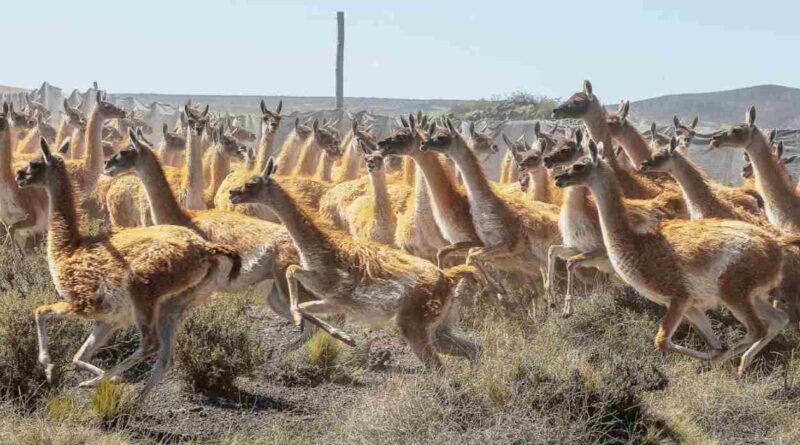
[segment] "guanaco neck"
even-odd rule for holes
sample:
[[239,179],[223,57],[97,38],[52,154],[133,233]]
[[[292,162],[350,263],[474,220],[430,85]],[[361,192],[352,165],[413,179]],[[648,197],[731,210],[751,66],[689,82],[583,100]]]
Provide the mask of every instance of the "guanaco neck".
[[424,176],[428,189],[431,201],[440,211],[449,208],[459,202],[464,203],[464,199],[463,195],[459,194],[454,184],[454,179],[448,169],[443,165],[443,161],[436,154],[426,151],[414,150],[413,154],[410,155]]
[[202,173],[202,154],[200,136],[190,129],[187,134],[186,143],[187,160],[184,167],[183,190],[185,194],[185,200],[184,205],[187,209],[196,210],[205,210],[205,203],[203,194],[204,184],[204,179]]
[[13,129],[7,127],[0,135],[0,181],[6,190],[16,190],[17,188],[14,171],[13,170],[13,152],[14,146]]
[[394,213],[392,210],[391,202],[388,191],[385,169],[380,168],[370,172],[370,180],[372,187],[374,202],[374,218],[379,227],[391,227],[396,221]]
[[254,171],[258,173],[262,172],[273,153],[274,149],[275,133],[269,130],[267,126],[262,124],[261,136],[258,143],[257,160]]
[[791,188],[782,178],[772,155],[767,139],[759,129],[753,128],[750,141],[745,148],[753,165],[756,188],[763,197],[765,212],[769,221],[781,230],[795,232],[800,231],[800,201]]
[[590,134],[590,137],[596,142],[603,142],[605,147],[604,154],[604,158],[609,159],[614,158],[611,134],[606,120],[607,114],[605,109],[594,96],[592,102],[588,111],[582,118]]
[[410,187],[415,187],[418,178],[424,178],[419,170],[415,167],[415,163],[412,158],[404,157],[402,160],[402,170],[403,174],[402,179],[404,184],[408,185]]
[[547,170],[542,167],[537,167],[528,172],[530,180],[531,192],[531,200],[548,203],[552,203],[552,195],[551,182]]
[[718,200],[712,191],[708,178],[697,166],[678,152],[672,155],[670,174],[678,182],[688,209],[690,219],[694,220],[713,217],[732,218],[731,209]]
[[623,148],[636,167],[640,166],[644,161],[650,158],[651,153],[646,141],[635,127],[625,120],[618,137],[617,141]]
[[57,130],[55,139],[54,144],[55,147],[60,147],[64,140],[68,137],[72,135],[74,128],[69,122],[69,117],[64,117],[61,121]]
[[218,147],[212,146],[211,151],[213,149],[210,168],[210,182],[206,191],[209,194],[213,197],[226,177],[227,177],[230,172],[230,158],[218,150]]
[[317,166],[317,162],[320,156],[322,150],[316,143],[315,139],[313,136],[306,140],[301,148],[300,155],[296,166],[293,172],[293,175],[303,177],[313,176]]
[[277,158],[277,168],[276,175],[285,176],[289,174],[294,170],[299,155],[298,151],[303,143],[295,129],[292,131],[282,145]]
[[472,210],[486,211],[486,204],[488,204],[490,211],[497,212],[502,212],[505,207],[502,202],[493,191],[483,169],[474,153],[465,146],[451,150],[452,155],[451,159],[454,161],[460,172],[466,186],[468,199]]
[[96,107],[89,116],[85,133],[85,152],[84,163],[86,172],[89,176],[89,183],[94,185],[102,172],[104,165],[104,157],[102,145],[102,130],[105,119]]
[[[411,208],[412,215],[412,219],[414,222],[419,221],[431,215],[431,211],[430,198],[428,192],[428,187],[426,183],[425,176],[420,168],[416,168],[415,171],[414,185],[413,204]],[[411,160],[412,165],[413,167],[413,160]],[[412,224],[416,226],[413,222]]]
[[270,191],[272,204],[270,207],[291,236],[300,254],[303,266],[318,270],[323,270],[335,265],[336,249],[326,234],[315,223],[305,209],[301,208],[287,192],[276,183]]
[[[597,171],[589,186],[594,197],[597,205],[604,242],[608,250],[625,251],[630,252],[634,251],[634,241],[637,236],[631,227],[624,207],[622,191],[613,171],[606,163],[601,161],[599,165],[595,167]],[[580,187],[571,187],[575,189]]]
[[75,206],[74,193],[63,164],[53,167],[58,170],[58,175],[49,182],[47,188],[49,212],[48,245],[48,257],[53,258],[73,252],[80,244],[82,237],[79,230],[80,224],[80,217]]
[[139,161],[136,165],[136,170],[145,189],[153,221],[157,225],[165,224],[187,226],[191,225],[191,218],[180,206],[171,190],[160,162],[152,151],[147,150],[142,153]]
[[317,171],[315,175],[316,179],[326,182],[332,182],[332,170],[334,162],[333,158],[326,152],[323,152],[317,167]]

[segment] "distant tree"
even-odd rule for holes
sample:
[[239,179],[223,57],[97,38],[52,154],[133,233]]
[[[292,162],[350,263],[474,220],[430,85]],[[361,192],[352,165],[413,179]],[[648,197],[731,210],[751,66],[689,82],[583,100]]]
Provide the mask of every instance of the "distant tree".
[[489,99],[482,99],[466,103],[453,107],[448,111],[447,116],[456,119],[474,121],[485,119],[490,120],[533,120],[549,118],[553,109],[557,104],[559,100],[533,94],[525,91],[515,91],[505,95],[496,95]]

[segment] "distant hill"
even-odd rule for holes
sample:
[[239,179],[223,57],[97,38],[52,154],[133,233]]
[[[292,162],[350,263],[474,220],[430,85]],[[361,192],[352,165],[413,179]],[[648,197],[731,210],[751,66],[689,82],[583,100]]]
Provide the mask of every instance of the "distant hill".
[[16,93],[24,91],[28,91],[28,90],[21,88],[0,85],[0,93]]
[[[742,122],[747,108],[751,105],[755,105],[757,110],[757,122],[763,127],[800,128],[800,89],[776,85],[762,85],[725,91],[704,93],[668,95],[634,102],[630,104],[630,116],[637,121],[654,121],[660,124],[671,123],[673,115],[677,113],[681,119],[691,120],[695,115],[699,115],[701,123],[708,126],[716,126],[713,124],[729,124]],[[606,106],[612,110],[617,110],[617,104]]]
[[[235,113],[257,113],[260,99],[264,99],[271,104],[275,104],[279,100],[283,100],[283,109],[285,113],[301,112],[334,108],[335,102],[334,97],[263,96],[233,96],[211,95],[180,95],[136,93],[114,93],[110,95],[117,98],[132,97],[145,104],[156,102],[182,106],[190,97],[194,103],[204,104],[208,103],[213,110],[217,111]],[[407,114],[412,112],[421,111],[434,114],[443,113],[452,108],[473,101],[457,100],[380,98],[357,97],[345,97],[344,102],[346,110],[357,111],[365,110],[378,115],[388,115]]]

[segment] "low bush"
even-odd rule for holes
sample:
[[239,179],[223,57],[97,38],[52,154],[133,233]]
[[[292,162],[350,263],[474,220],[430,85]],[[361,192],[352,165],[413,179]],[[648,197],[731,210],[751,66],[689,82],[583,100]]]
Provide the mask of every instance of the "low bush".
[[185,383],[194,390],[205,393],[225,393],[233,389],[236,378],[252,375],[256,368],[262,361],[262,351],[253,338],[254,325],[246,314],[248,302],[243,296],[220,295],[204,306],[196,309],[187,315],[181,330],[178,334],[175,358],[176,367]]

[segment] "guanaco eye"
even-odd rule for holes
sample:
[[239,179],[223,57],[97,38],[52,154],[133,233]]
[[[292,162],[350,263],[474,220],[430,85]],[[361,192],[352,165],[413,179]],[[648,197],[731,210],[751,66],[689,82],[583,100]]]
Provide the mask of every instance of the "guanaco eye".
[[575,164],[573,167],[574,171],[583,171],[585,167],[585,165],[583,164]]

